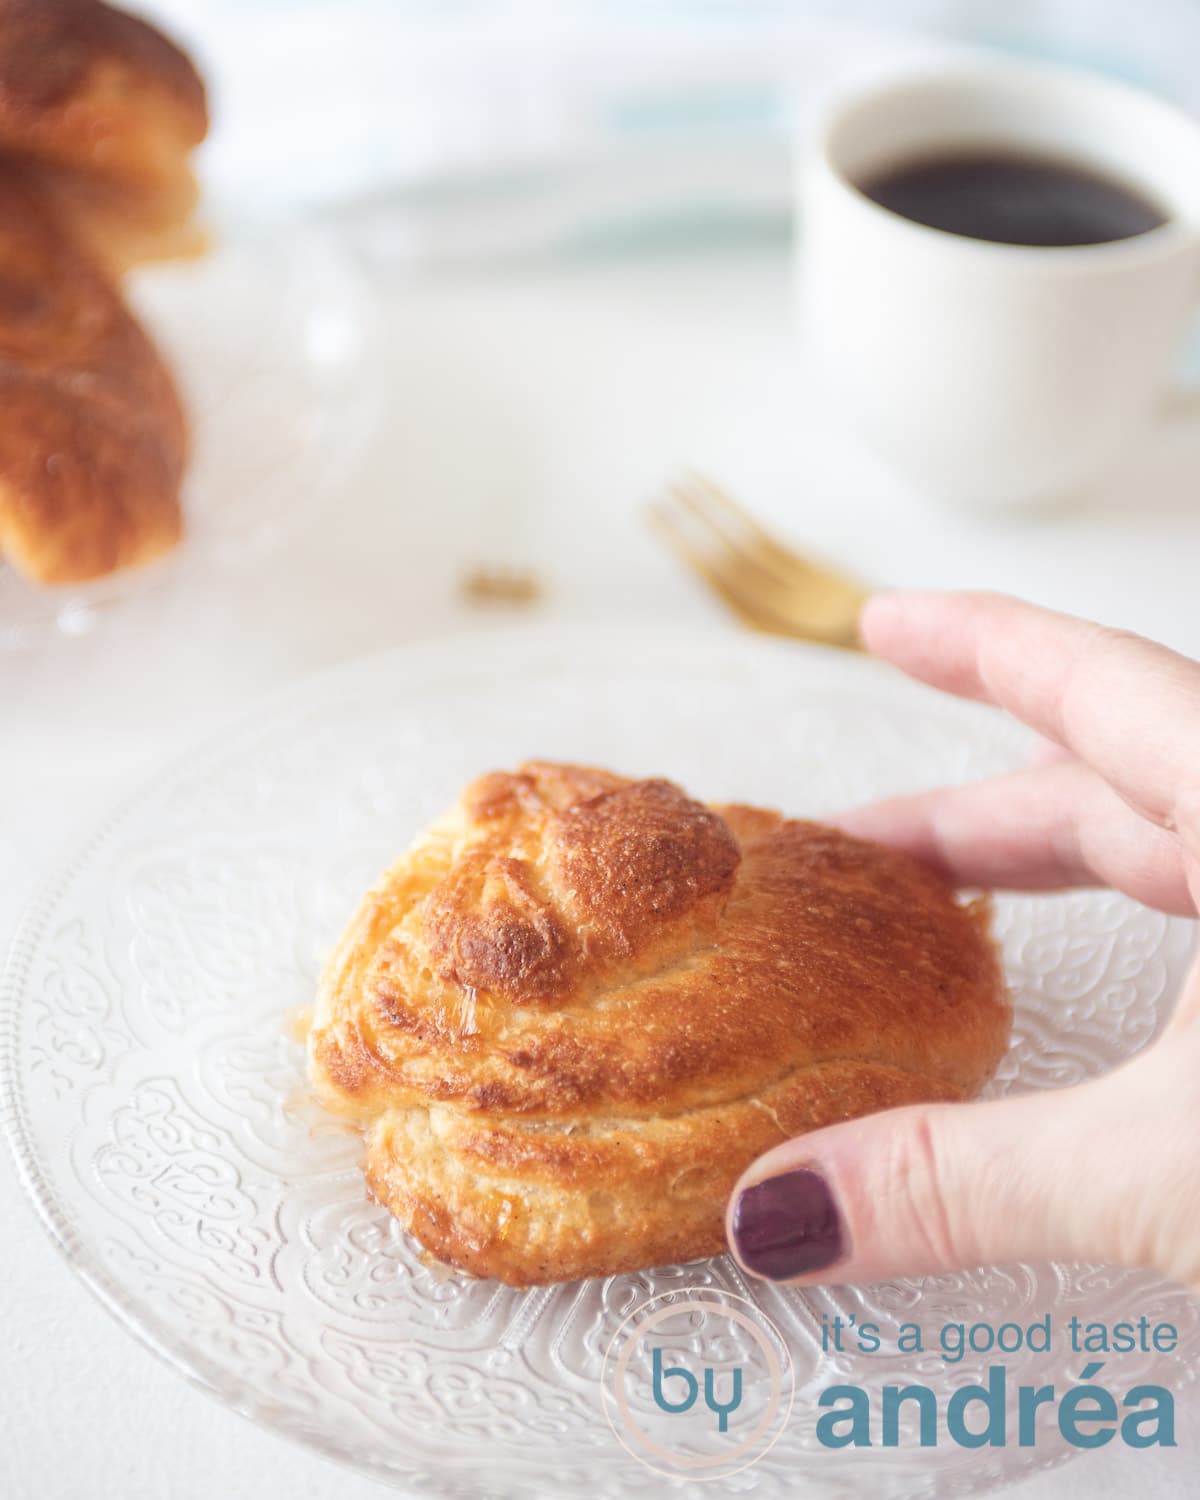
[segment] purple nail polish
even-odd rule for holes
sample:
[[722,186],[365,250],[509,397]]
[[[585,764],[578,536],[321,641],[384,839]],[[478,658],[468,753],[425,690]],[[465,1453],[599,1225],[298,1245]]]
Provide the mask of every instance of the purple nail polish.
[[843,1257],[845,1247],[841,1222],[834,1199],[822,1174],[804,1167],[770,1178],[751,1186],[739,1194],[732,1213],[732,1235],[739,1258],[748,1270],[771,1280],[785,1280],[827,1268]]

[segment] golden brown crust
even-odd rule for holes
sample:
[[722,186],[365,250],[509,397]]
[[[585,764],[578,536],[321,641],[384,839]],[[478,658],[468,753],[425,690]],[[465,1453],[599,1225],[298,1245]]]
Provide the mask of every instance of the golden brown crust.
[[138,260],[195,252],[204,242],[192,219],[197,193],[188,155],[208,129],[204,85],[185,53],[147,23],[97,0],[0,0],[0,457],[0,555],[39,583],[76,583],[151,560],[175,544],[181,533],[179,490],[187,454],[186,421],[170,377],[155,348],[122,302],[113,276]]
[[311,1076],[322,1099],[363,1127],[368,1186],[436,1257],[472,1273],[522,1285],[597,1275],[720,1252],[725,1201],[738,1175],[759,1152],[796,1133],[900,1103],[969,1097],[991,1072],[1007,1044],[1010,1011],[982,902],[963,907],[936,877],[904,857],[824,827],[741,806],[705,808],[663,780],[636,781],[588,768],[530,763],[514,774],[494,773],[469,786],[457,809],[418,841],[363,902],[325,973],[309,1042]]
[[0,131],[4,151],[23,150],[45,139],[47,153],[78,161],[90,153],[103,170],[140,174],[153,169],[156,142],[143,139],[147,114],[151,107],[161,115],[164,130],[185,147],[202,141],[208,125],[204,83],[187,54],[161,32],[137,16],[97,0],[0,0]]
[[141,19],[96,0],[0,0],[0,157],[36,165],[57,213],[112,269],[122,269],[136,260],[186,252],[200,243],[191,221],[197,195],[189,157],[208,129],[205,85],[187,55],[164,35]]
[[38,582],[57,583],[87,579],[153,558],[176,542],[181,527],[178,493],[187,453],[186,423],[171,379],[156,351],[108,279],[65,233],[20,170],[0,164],[0,553]]

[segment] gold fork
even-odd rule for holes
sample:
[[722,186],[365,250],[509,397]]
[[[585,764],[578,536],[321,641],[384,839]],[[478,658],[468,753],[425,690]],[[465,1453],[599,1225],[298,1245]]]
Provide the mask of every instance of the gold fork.
[[859,612],[870,590],[856,579],[802,557],[770,534],[742,507],[712,481],[691,472],[668,485],[664,494],[650,506],[649,519],[654,530],[687,566],[700,575],[744,623],[759,631],[861,650],[857,627]]

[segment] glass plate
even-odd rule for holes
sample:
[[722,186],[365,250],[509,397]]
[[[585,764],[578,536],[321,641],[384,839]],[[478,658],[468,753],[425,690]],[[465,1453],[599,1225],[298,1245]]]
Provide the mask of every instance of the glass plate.
[[299,229],[261,233],[236,228],[200,259],[141,268],[128,279],[127,291],[131,304],[168,359],[188,411],[194,448],[183,491],[185,534],[178,548],[146,567],[121,571],[88,584],[39,587],[0,560],[0,648],[23,648],[56,633],[76,636],[90,629],[103,609],[174,577],[214,575],[220,567],[272,548],[337,494],[361,457],[375,421],[377,402],[369,370],[370,344],[367,292],[360,272],[321,237]]
[[[175,1368],[246,1415],[385,1479],[439,1495],[655,1494],[663,1482],[613,1436],[600,1389],[604,1352],[627,1313],[661,1292],[723,1290],[748,1299],[778,1327],[794,1368],[795,1405],[775,1446],[729,1485],[764,1496],[872,1496],[872,1500],[974,1494],[1069,1455],[1053,1426],[1036,1448],[822,1450],[815,1441],[816,1394],[833,1381],[852,1381],[873,1392],[898,1377],[921,1379],[940,1394],[980,1377],[990,1357],[822,1355],[817,1333],[822,1315],[867,1318],[894,1332],[899,1323],[1060,1318],[1170,1317],[1180,1328],[1180,1356],[1110,1358],[1104,1380],[1120,1394],[1146,1375],[1178,1382],[1200,1346],[1200,1305],[1148,1274],[1086,1266],[1020,1266],[806,1293],[748,1285],[727,1258],[525,1293],[436,1271],[363,1191],[355,1140],[316,1121],[303,1104],[303,1057],[288,1020],[312,998],[321,962],[363,889],[473,774],[535,756],[583,759],[629,772],[666,774],[707,799],[750,799],[812,816],[864,797],[999,771],[1024,758],[1027,737],[992,711],[938,697],[867,661],[815,649],[735,639],[518,632],[399,650],[314,677],[161,775],[107,822],[35,903],[17,937],[0,997],[0,1100],[20,1172],[54,1241],[115,1315]],[[1191,929],[1106,893],[1001,900],[997,914],[1016,1005],[1014,1041],[992,1093],[1066,1085],[1110,1067],[1153,1037],[1185,964]],[[1008,1356],[1010,1385],[1077,1380],[1083,1360],[1058,1353]],[[739,1329],[706,1330],[702,1321],[686,1335],[697,1353],[742,1358]]]

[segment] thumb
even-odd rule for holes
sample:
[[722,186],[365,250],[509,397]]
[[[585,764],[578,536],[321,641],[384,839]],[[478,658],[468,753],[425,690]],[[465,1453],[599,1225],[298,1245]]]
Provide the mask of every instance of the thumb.
[[745,1271],[773,1281],[841,1282],[867,1281],[995,1263],[1057,1258],[1153,1265],[1184,1282],[1200,1282],[1197,1187],[1200,1049],[1168,1032],[1168,1039],[1117,1071],[1079,1086],[1000,1101],[906,1107],[828,1127],[782,1144],[757,1160],[743,1175],[731,1199],[726,1227],[733,1252]]

